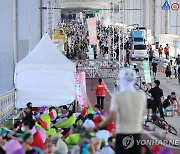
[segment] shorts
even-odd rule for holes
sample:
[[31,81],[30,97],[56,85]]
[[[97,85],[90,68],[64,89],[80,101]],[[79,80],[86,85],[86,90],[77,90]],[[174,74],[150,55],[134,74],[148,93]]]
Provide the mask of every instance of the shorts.
[[147,109],[152,109],[152,100],[151,99],[147,99]]
[[153,73],[157,73],[157,69],[153,69],[153,71],[152,69]]
[[153,57],[149,57],[149,61],[152,61]]
[[171,75],[171,71],[167,71],[166,73],[166,77],[170,77]]

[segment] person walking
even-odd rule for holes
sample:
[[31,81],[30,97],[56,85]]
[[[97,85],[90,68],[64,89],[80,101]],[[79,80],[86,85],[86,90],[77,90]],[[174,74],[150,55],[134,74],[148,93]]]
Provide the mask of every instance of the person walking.
[[175,77],[177,77],[178,67],[179,69],[180,63],[180,54],[178,54],[178,57],[176,59],[174,64],[176,64],[176,68]]
[[165,73],[167,78],[167,82],[170,82],[171,74],[171,66],[169,62],[166,68]]
[[126,51],[126,61],[130,67],[130,52],[128,48]]
[[[106,120],[103,121],[96,126],[93,130],[96,131],[108,125],[111,121],[115,120],[115,116],[116,118],[116,134],[115,153],[118,154],[141,154],[141,145],[134,141],[142,139],[141,138],[142,124],[141,122],[143,118],[146,113],[146,108],[147,104],[146,97],[145,93],[142,91],[136,91],[135,87],[134,86],[137,79],[137,77],[136,73],[133,69],[129,67],[124,67],[126,68],[122,68],[119,72],[120,86],[120,91],[116,93],[112,96],[110,108],[110,112]],[[128,145],[130,144],[126,141],[133,141],[134,144],[131,146]]]
[[153,59],[152,65],[152,69],[154,81],[156,79],[157,69],[158,64],[157,63],[155,59]]
[[166,48],[165,46],[164,50],[166,57],[166,59],[169,59],[169,48],[170,48],[168,44],[166,44]]
[[145,90],[147,97],[147,119],[149,119],[152,107],[152,99],[149,95],[149,92],[152,87],[151,83],[150,83],[148,84],[147,85],[147,89]]
[[159,89],[160,83],[160,81],[159,80],[155,80],[154,83],[154,88],[153,88],[148,91],[150,97],[151,95],[152,99],[152,109],[153,119],[155,122],[156,118],[156,113],[158,108],[161,118],[165,119],[164,118],[164,115],[162,107],[163,106],[161,100],[162,99],[164,99],[163,91],[160,87]]
[[152,48],[150,48],[149,53],[149,60],[151,63],[154,57],[154,50],[153,52]]
[[160,47],[158,49],[159,54],[159,58],[162,57],[163,49],[162,45],[160,45]]
[[96,89],[97,103],[98,104],[100,105],[102,110],[104,109],[104,100],[106,93],[106,88],[107,90],[105,83],[103,83],[101,78],[99,78],[99,80],[97,84],[96,85]]

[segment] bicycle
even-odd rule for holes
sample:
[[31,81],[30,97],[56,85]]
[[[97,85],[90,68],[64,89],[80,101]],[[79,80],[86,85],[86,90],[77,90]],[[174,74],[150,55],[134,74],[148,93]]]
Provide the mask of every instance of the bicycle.
[[166,125],[168,125],[168,132],[174,135],[177,135],[177,130],[172,126],[164,119],[156,115],[155,116],[153,115],[152,114],[151,119],[147,120],[149,119],[146,120],[144,126],[148,127],[150,126],[147,126],[147,123],[150,122],[159,127],[160,128],[165,130]]

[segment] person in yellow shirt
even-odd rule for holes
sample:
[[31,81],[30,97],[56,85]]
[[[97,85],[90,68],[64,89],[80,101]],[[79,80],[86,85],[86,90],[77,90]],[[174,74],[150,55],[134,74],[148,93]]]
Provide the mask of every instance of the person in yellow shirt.
[[147,104],[146,96],[144,92],[140,91],[136,91],[135,87],[134,86],[137,79],[136,73],[132,68],[126,67],[127,68],[123,68],[119,71],[120,91],[115,93],[112,97],[109,114],[106,120],[105,120],[100,123],[94,128],[92,130],[96,131],[107,126],[108,123],[115,120],[116,118],[116,134],[115,153],[118,154],[128,154],[126,153],[133,154],[141,154],[141,145],[136,142],[141,139],[141,136],[142,126],[141,122],[147,110],[146,108]]

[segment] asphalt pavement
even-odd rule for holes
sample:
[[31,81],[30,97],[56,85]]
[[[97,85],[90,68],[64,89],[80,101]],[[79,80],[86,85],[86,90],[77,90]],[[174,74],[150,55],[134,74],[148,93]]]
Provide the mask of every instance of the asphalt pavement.
[[[180,100],[180,84],[178,84],[178,81],[173,76],[169,83],[167,83],[167,80],[164,73],[158,73],[157,76],[157,80],[158,78],[161,82],[161,86],[159,86],[163,89],[164,93],[164,97],[165,96],[169,95],[172,91],[175,91],[178,99]],[[109,79],[104,79],[102,80],[106,83],[108,90],[108,92],[105,101],[105,109],[108,113],[109,109],[110,102],[111,96],[110,96],[113,92],[114,94],[114,80],[111,78],[107,78]],[[96,104],[96,103],[95,89],[94,89],[96,82],[97,84],[97,79],[95,79],[94,78],[93,83],[91,79],[87,79],[86,81],[87,85],[87,92],[92,105]],[[173,126],[175,127],[178,132],[178,137],[180,137],[180,127],[179,123],[180,119],[180,116],[176,116],[178,117],[170,117],[166,118],[167,122]],[[148,130],[145,129],[143,133],[142,138],[146,140],[157,139],[161,139],[156,136],[153,131]],[[137,66],[140,71],[140,75],[143,79],[144,77],[142,60],[137,60],[132,62],[132,63],[137,65]],[[173,153],[178,154],[180,153],[180,149],[177,147],[170,147],[173,149]],[[166,63],[160,63],[161,67],[165,67],[166,65]],[[168,145],[164,147],[169,147]],[[148,146],[151,148],[152,148],[152,146]],[[165,60],[163,59],[162,59],[163,61]]]

